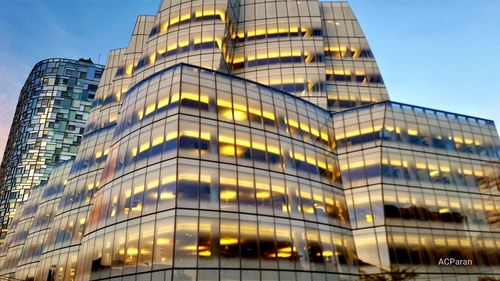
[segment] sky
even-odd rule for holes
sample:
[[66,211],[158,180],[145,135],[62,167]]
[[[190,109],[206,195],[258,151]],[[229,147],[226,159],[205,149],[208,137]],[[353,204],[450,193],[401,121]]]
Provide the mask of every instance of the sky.
[[[377,61],[392,100],[490,119],[500,125],[500,34],[499,30],[500,0],[348,0],[361,25]],[[52,57],[77,58],[85,57],[104,64],[109,50],[127,46],[137,15],[156,14],[161,0],[43,0],[0,0],[0,156],[3,153],[20,91],[34,64],[43,59]]]

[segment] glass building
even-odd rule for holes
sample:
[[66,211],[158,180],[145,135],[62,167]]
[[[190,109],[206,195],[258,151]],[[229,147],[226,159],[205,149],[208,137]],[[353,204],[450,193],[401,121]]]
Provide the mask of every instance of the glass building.
[[[347,2],[289,1],[171,1],[163,1],[156,16],[138,16],[128,48],[111,50],[75,161],[62,171],[63,191],[47,199],[30,199],[24,206],[57,206],[43,226],[22,232],[34,224],[37,210],[18,213],[0,254],[0,277],[31,280],[381,280],[387,275],[398,276],[406,272],[418,280],[487,280],[500,277],[498,223],[500,173],[499,140],[493,121],[391,102],[369,46]],[[470,259],[473,264],[461,267],[438,265],[441,258]],[[45,235],[40,249],[33,239]],[[40,191],[50,187],[50,180]]]
[[28,199],[32,187],[39,185],[47,181],[52,172],[53,166],[59,162],[74,158],[78,150],[82,135],[103,70],[103,66],[97,65],[86,59],[75,60],[54,58],[41,61],[34,66],[23,87],[19,98],[0,169],[0,245],[5,237],[8,227],[14,216],[18,204]]
[[20,204],[17,211],[20,213],[10,226],[8,235],[3,246],[0,250],[0,256],[3,260],[2,265],[1,274],[11,276],[17,271],[16,276],[30,276],[39,266],[39,262],[42,252],[50,237],[48,234],[63,191],[67,182],[68,175],[72,164],[72,160],[67,160],[55,166],[51,175],[47,183],[34,187],[28,201]]
[[[334,114],[333,122],[341,173],[361,270],[367,273],[377,272],[381,268],[397,267],[414,269],[418,275],[431,279],[441,279],[448,273],[463,280],[477,280],[475,274],[499,277],[499,210],[500,206],[499,189],[500,170],[499,165],[500,143],[493,121],[394,102],[382,102]],[[470,260],[473,266],[441,266],[438,261],[453,258],[460,260]]]

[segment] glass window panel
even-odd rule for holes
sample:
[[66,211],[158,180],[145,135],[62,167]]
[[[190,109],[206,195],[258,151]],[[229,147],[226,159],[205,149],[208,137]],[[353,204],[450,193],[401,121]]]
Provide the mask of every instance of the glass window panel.
[[175,261],[183,266],[188,267],[192,267],[196,266],[197,261],[198,247],[197,243],[198,241],[198,220],[196,217],[184,216],[179,216],[178,214],[176,222],[175,255]]
[[129,211],[129,218],[137,217],[141,215],[143,207],[143,201],[145,186],[145,176],[144,170],[138,174],[134,172],[133,181],[133,189],[132,194],[128,203]]
[[238,193],[240,208],[240,212],[255,213],[255,196],[254,181],[254,177],[251,169],[240,169],[238,173]]
[[144,196],[143,215],[152,213],[156,211],[157,202],[158,198],[158,188],[160,184],[160,169],[156,168],[147,172]]
[[221,210],[236,211],[238,210],[237,199],[238,199],[237,186],[237,174],[233,167],[224,165],[223,167],[221,164],[220,171],[220,176],[219,180],[220,190],[220,206]]
[[256,222],[257,218],[253,216],[246,216],[241,218],[240,225],[240,242],[242,263],[242,267],[247,268],[252,268],[259,267],[259,263],[258,259],[259,255],[259,251],[257,237],[257,226]]
[[122,271],[122,268],[124,263],[125,251],[126,234],[126,230],[125,228],[121,228],[115,231],[115,233],[113,247],[111,267],[111,275],[113,276],[120,275]]
[[266,268],[277,268],[277,263],[276,259],[277,253],[275,241],[275,234],[274,223],[271,218],[259,217],[258,225],[259,235],[259,249],[261,260],[261,267]]
[[173,249],[174,239],[173,241],[174,227],[174,217],[165,217],[163,218],[158,215],[156,223],[156,229],[154,245],[154,249],[153,270],[168,268],[172,266]]
[[127,239],[125,251],[124,262],[124,274],[133,273],[136,271],[137,263],[137,258],[139,251],[138,245],[140,232],[140,226],[141,225],[137,224],[132,226],[129,225],[127,228]]
[[200,217],[199,225],[198,248],[198,267],[219,267],[219,225],[218,218],[204,217]]
[[177,192],[176,191],[177,169],[176,165],[166,163],[162,165],[161,172],[161,177],[160,184],[158,192],[159,196],[158,201],[158,211],[172,209],[175,205],[175,201]]
[[219,178],[218,167],[214,165],[206,163],[206,164],[202,162],[200,173],[200,209],[211,209],[215,210],[219,209],[219,186],[218,182]]
[[155,221],[149,221],[141,224],[141,233],[139,246],[137,270],[138,272],[151,270],[152,263],[153,259],[153,252],[155,229]]
[[281,178],[271,177],[271,183],[273,202],[275,215],[280,216],[284,216],[288,217],[289,211],[288,201],[288,197],[286,191],[285,183],[283,179]]
[[178,199],[177,204],[181,207],[189,207],[198,206],[198,201],[200,190],[200,179],[199,166],[195,166],[186,164],[179,164],[178,189]]
[[221,218],[220,223],[220,265],[222,267],[240,267],[239,238],[239,220],[233,219],[229,219]]

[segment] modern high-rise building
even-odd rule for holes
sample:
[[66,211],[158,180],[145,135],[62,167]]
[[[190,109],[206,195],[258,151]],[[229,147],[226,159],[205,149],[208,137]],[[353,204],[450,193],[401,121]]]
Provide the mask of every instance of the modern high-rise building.
[[97,65],[86,59],[74,60],[54,58],[41,61],[34,66],[23,87],[19,98],[0,169],[0,245],[7,233],[7,229],[15,214],[16,208],[19,203],[28,200],[31,188],[47,181],[52,172],[53,166],[59,162],[74,158],[78,149],[97,88],[104,66]]
[[[420,279],[487,280],[499,278],[500,141],[492,121],[388,101],[388,94],[368,44],[347,2],[218,0],[214,2],[164,0],[155,16],[139,16],[127,49],[111,50],[76,159],[58,170],[57,178],[36,189],[42,194],[63,182],[62,190],[49,196],[38,195],[23,205],[0,252],[0,277],[27,280],[388,280]],[[458,260],[466,265],[449,265],[450,259]],[[37,217],[45,217],[46,221],[38,223]]]

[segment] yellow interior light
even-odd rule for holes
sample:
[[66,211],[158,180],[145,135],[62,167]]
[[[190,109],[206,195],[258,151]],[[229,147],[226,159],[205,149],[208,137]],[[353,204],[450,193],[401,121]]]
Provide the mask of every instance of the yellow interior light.
[[414,136],[418,135],[418,131],[417,130],[409,129],[408,128],[407,132],[409,135],[413,135]]
[[148,149],[149,149],[150,145],[150,144],[151,143],[147,142],[143,144],[142,144],[139,149],[139,152],[142,152]]
[[161,55],[165,53],[166,52],[166,48],[161,48],[163,49],[160,49],[156,52],[159,52],[157,53]]
[[246,112],[247,111],[247,107],[246,106],[241,104],[235,103],[234,105],[233,103],[233,108],[236,110],[242,111]]
[[162,99],[158,102],[158,106],[157,108],[159,109],[164,107],[168,105],[168,97]]
[[[304,155],[300,154],[296,152],[293,156],[293,158],[297,159],[295,160],[305,161],[305,159]],[[292,157],[292,153],[290,150],[290,154]]]
[[321,131],[321,139],[323,139],[323,140],[328,142],[329,140],[328,134],[326,133],[327,132]]
[[177,132],[171,132],[167,133],[166,138],[165,136],[165,141],[167,141],[177,138]]
[[159,180],[157,179],[155,180],[154,180],[148,183],[147,185],[147,189],[149,189],[156,188],[159,184]]
[[189,40],[185,40],[183,41],[179,41],[178,46],[179,47],[184,47],[189,45]]
[[236,184],[236,179],[234,178],[221,177],[219,180],[220,184],[225,185],[231,185],[235,186]]
[[253,148],[257,150],[265,151],[266,149],[265,145],[261,143],[259,143],[253,142],[252,145]]
[[180,135],[183,136],[195,138],[199,138],[200,134],[198,131],[187,130],[185,131],[180,132]]
[[202,257],[207,257],[211,256],[211,251],[206,250],[204,251],[200,251],[199,250],[198,255]]
[[188,14],[182,15],[180,19],[180,21],[182,21],[187,20],[191,18],[191,14],[189,12]]
[[[236,121],[240,121],[248,119],[247,118],[247,116],[245,112],[237,110],[234,110],[234,118]],[[230,120],[230,117],[229,118]]]
[[200,102],[207,104],[209,103],[209,97],[207,96],[200,96],[199,99]]
[[319,167],[323,169],[326,169],[327,168],[326,163],[322,161],[318,161],[318,165],[317,163],[318,167]]
[[218,38],[217,37],[214,41],[216,42],[218,47],[220,48],[218,49],[222,49],[222,40]]
[[234,156],[235,154],[235,149],[233,145],[226,145],[222,147],[221,146],[220,151],[221,155],[228,156]]
[[429,174],[431,177],[434,177],[438,175],[439,173],[439,171],[437,170],[433,170],[435,171],[430,171]]
[[156,242],[158,246],[159,245],[167,245],[172,243],[172,241],[170,239],[158,238]]
[[360,50],[356,48],[351,48],[351,52],[353,52],[353,57],[354,59],[358,58],[360,54]]
[[316,161],[315,158],[307,156],[306,158],[306,162],[313,165],[316,165]]
[[294,120],[288,119],[287,121],[288,125],[293,126],[291,127],[299,128],[299,126],[298,122]]
[[265,199],[270,198],[270,192],[266,191],[260,191],[256,192],[256,198],[259,199]]
[[335,254],[331,251],[323,251],[322,253],[323,257],[331,257]]
[[205,140],[210,140],[210,133],[208,132],[201,132],[200,135],[200,139]]
[[176,180],[176,176],[174,175],[170,175],[172,176],[167,176],[162,178],[161,183],[163,185],[164,185],[175,182]]
[[234,144],[234,139],[233,137],[229,137],[221,135],[219,135],[219,142],[227,143],[232,144]]
[[170,23],[169,24],[170,26],[178,23],[179,22],[179,18],[177,17],[170,19]]
[[160,194],[160,199],[163,200],[171,199],[175,199],[175,194],[174,194],[171,192],[163,192],[161,193]]
[[173,95],[172,93],[171,103],[174,103],[179,101],[179,93],[174,93]]
[[222,191],[221,190],[220,195],[221,200],[227,201],[236,199],[237,195],[236,191]]
[[125,73],[129,76],[132,74],[133,68],[133,64],[131,64],[127,66],[126,69]]
[[443,214],[444,213],[448,213],[449,211],[449,209],[447,208],[443,208],[439,210],[439,213]]
[[160,27],[160,33],[165,33],[167,31],[169,24],[167,20],[166,22],[162,23]]
[[262,116],[266,118],[271,120],[275,120],[275,115],[273,113],[265,111],[263,111],[262,114]]
[[307,124],[301,123],[300,124],[300,128],[304,131],[309,132],[309,126]]
[[361,135],[371,133],[373,132],[373,128],[371,127],[369,128],[365,128],[361,129]]
[[250,147],[250,141],[245,139],[237,138],[236,140],[236,144],[240,146],[246,147]]
[[441,165],[440,170],[443,172],[450,172],[450,167],[442,166]]
[[280,154],[280,151],[278,147],[269,146],[268,144],[267,149],[267,151],[274,154]]
[[121,91],[117,91],[115,94],[115,97],[117,101],[119,101],[121,97]]
[[226,101],[221,99],[217,99],[217,105],[223,107],[232,108],[232,103],[230,101]]
[[288,206],[284,204],[283,206],[282,204],[282,211],[286,213],[288,213]]
[[199,100],[199,95],[195,93],[182,92],[181,97],[181,99],[187,99],[197,101]]
[[156,59],[156,53],[153,53],[149,56],[150,64],[154,64]]
[[401,163],[401,161],[399,160],[391,160],[390,163],[391,165],[396,166],[402,166]]
[[174,43],[167,46],[167,51],[171,51],[177,49],[177,43]]
[[248,111],[253,114],[256,115],[261,116],[262,114],[260,110],[258,109],[252,108],[250,107]]
[[468,169],[463,169],[463,174],[468,175],[472,175],[473,174],[472,170]]
[[156,105],[157,104],[153,103],[149,105],[148,105],[145,112],[145,115],[149,115],[151,113],[155,111]]
[[134,194],[142,193],[144,190],[144,185],[137,185],[139,186],[135,186],[134,190]]
[[220,245],[234,245],[239,243],[237,242],[239,242],[237,238],[221,238],[220,241]]

